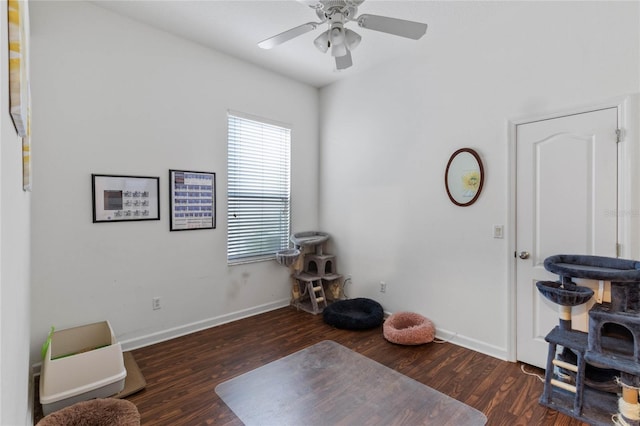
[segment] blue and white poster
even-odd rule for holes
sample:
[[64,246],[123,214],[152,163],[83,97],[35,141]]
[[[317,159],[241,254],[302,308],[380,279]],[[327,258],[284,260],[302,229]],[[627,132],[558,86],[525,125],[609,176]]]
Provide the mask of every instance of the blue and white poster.
[[205,229],[214,229],[216,224],[215,209],[215,173],[174,170],[170,170],[170,190],[171,216],[170,231]]

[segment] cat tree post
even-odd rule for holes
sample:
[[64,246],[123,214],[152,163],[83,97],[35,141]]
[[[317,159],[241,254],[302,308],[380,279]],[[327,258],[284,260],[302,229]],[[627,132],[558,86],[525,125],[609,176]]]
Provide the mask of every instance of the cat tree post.
[[622,425],[636,426],[640,425],[640,405],[638,398],[639,380],[637,376],[622,372],[619,380],[622,388],[622,394],[618,402],[618,419],[617,424]]

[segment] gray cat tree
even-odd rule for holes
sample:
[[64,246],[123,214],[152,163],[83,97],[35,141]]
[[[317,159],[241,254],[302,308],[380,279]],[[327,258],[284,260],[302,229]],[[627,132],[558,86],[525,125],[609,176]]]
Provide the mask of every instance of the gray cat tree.
[[[544,265],[547,270],[560,276],[558,282],[544,281],[536,283],[538,289],[546,298],[560,306],[560,322],[545,338],[549,345],[544,390],[540,400],[541,404],[588,423],[596,425],[625,425],[640,426],[640,405],[638,400],[640,384],[640,262],[597,256],[571,255],[557,255],[546,258]],[[611,302],[594,305],[589,312],[589,333],[571,329],[571,308],[587,302],[593,295],[593,290],[574,284],[573,277],[611,282]]]
[[343,295],[342,275],[336,273],[336,256],[324,252],[325,243],[330,239],[329,234],[316,231],[294,233],[290,239],[293,244],[294,248],[276,252],[276,259],[279,263],[290,268],[292,285],[291,304],[302,310],[315,314],[321,313],[329,302],[341,299]]

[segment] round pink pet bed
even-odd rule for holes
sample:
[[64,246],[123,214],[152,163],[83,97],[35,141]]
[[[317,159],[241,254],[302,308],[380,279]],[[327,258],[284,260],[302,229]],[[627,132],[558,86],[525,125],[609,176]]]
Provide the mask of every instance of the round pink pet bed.
[[383,328],[383,334],[385,339],[393,343],[404,345],[417,345],[427,343],[433,341],[435,337],[435,328],[432,322],[425,317],[419,314],[411,312],[400,312],[390,315],[384,323]]

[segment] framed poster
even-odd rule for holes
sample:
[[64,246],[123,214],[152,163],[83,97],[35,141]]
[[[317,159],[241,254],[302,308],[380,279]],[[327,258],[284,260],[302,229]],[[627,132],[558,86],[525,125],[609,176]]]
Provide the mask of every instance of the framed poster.
[[93,223],[104,222],[155,220],[160,220],[159,185],[159,177],[147,177],[92,174],[93,218]]
[[29,91],[29,43],[28,39],[29,31],[28,1],[9,0],[7,4],[8,22],[9,52],[9,95],[10,113],[17,132],[20,137],[24,137],[28,136],[30,92]]
[[169,170],[170,210],[170,231],[194,230],[203,229],[214,229],[216,225],[215,186],[215,173],[178,170]]

